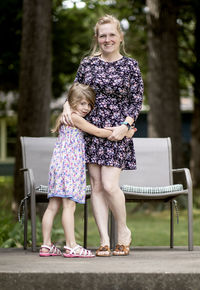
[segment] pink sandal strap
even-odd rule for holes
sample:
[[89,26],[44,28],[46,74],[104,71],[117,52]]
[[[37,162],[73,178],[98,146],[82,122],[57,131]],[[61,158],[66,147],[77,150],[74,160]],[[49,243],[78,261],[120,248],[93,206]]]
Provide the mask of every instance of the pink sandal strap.
[[95,257],[95,255],[93,255],[91,251],[84,248],[79,245],[78,245],[73,248],[69,248],[71,247],[64,246],[64,249],[69,251],[69,253],[64,253],[63,256],[66,257],[72,258],[75,257],[84,258],[88,258]]
[[50,249],[52,248],[50,246],[46,245],[41,245],[40,250],[44,248],[45,249],[51,250]]
[[53,244],[52,245],[50,251],[51,254],[56,255],[62,255],[62,253],[60,249],[58,248]]
[[[47,245],[41,245],[40,250],[40,256],[61,256],[62,254],[61,250],[58,248],[53,244],[52,243],[51,247]],[[42,249],[48,249],[48,252],[43,252]]]

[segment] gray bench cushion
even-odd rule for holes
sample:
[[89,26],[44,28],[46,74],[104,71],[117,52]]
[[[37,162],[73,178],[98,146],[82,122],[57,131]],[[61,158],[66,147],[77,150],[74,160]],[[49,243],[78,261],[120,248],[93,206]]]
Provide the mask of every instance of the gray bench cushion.
[[[140,187],[129,185],[122,185],[121,188],[123,192],[134,193],[153,194],[157,194],[166,193],[183,191],[183,185],[181,184],[177,184],[173,185],[160,187]],[[39,191],[42,192],[48,192],[48,186],[42,185],[41,185],[35,189]],[[86,193],[88,193],[91,191],[91,187],[89,184],[86,188]]]
[[[119,188],[121,188],[123,192],[134,193],[152,194],[157,194],[175,192],[183,191],[183,185],[181,184],[177,184],[173,185],[160,187],[140,187],[129,185],[123,185]],[[89,184],[86,188],[86,192],[90,192],[91,190],[91,188]]]

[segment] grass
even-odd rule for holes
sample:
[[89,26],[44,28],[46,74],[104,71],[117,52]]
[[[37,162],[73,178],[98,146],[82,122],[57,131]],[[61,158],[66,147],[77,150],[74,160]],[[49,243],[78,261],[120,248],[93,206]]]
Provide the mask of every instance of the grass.
[[[137,211],[138,204],[130,203],[126,204],[127,208],[127,223],[133,234],[133,244],[136,246],[169,246],[169,209],[167,204],[161,211],[153,205],[149,204],[141,205]],[[0,205],[0,247],[23,247],[23,226],[17,221],[17,217],[13,214],[11,209],[13,181],[11,177],[0,177],[0,190],[1,194]],[[187,211],[184,209],[179,209],[179,225],[175,221],[174,228],[174,240],[175,246],[187,246]],[[88,246],[92,246],[97,247],[99,244],[99,235],[91,210],[91,206],[89,206],[88,233]],[[76,239],[78,243],[82,244],[83,240],[83,205],[77,205],[77,209],[75,215],[75,223],[76,227],[75,229]],[[52,241],[56,241],[61,247],[65,243],[63,230],[61,224],[61,213],[59,213],[55,219],[52,235]],[[200,233],[199,229],[200,215],[200,210],[195,208],[194,209],[193,213],[194,223],[194,245],[200,245]],[[39,246],[42,242],[41,222],[38,216],[37,218],[37,242]],[[31,245],[31,232],[30,221],[28,227],[28,244]]]

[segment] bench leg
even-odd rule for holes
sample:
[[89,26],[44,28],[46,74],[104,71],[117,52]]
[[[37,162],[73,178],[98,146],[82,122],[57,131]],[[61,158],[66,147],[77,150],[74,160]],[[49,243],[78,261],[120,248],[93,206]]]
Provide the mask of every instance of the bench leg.
[[84,247],[86,250],[87,246],[87,236],[88,220],[88,208],[87,199],[85,200],[84,209]]
[[116,223],[113,215],[111,211],[110,216],[110,248],[113,249],[114,249],[117,243],[117,223]]
[[189,251],[193,251],[193,212],[192,214],[193,208],[193,203],[192,192],[189,192],[188,197],[188,249]]
[[170,248],[173,248],[174,246],[174,210],[173,201],[174,200],[170,201]]
[[32,196],[31,194],[31,223],[32,239],[32,251],[35,252],[36,252],[36,201],[35,196]]
[[28,249],[27,248],[27,236],[28,220],[28,210],[27,206],[28,208],[28,203],[27,199],[25,199],[24,204],[24,250]]

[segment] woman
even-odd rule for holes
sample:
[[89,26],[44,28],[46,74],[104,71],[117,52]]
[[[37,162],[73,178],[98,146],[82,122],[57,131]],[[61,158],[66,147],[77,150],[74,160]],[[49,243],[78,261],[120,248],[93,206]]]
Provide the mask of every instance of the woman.
[[[97,224],[100,235],[100,246],[95,255],[106,257],[111,255],[108,231],[108,210],[111,210],[117,223],[118,235],[118,243],[112,255],[129,255],[131,240],[131,233],[126,224],[126,216],[125,197],[119,186],[120,173],[122,169],[136,169],[136,164],[134,148],[132,139],[125,138],[125,136],[129,129],[133,127],[141,109],[142,104],[143,84],[139,68],[136,61],[121,54],[120,49],[122,46],[124,52],[124,45],[123,34],[121,30],[119,21],[114,17],[110,15],[106,15],[99,19],[95,27],[95,43],[91,55],[83,60],[80,65],[74,82],[84,83],[91,86],[96,91],[96,100],[95,107],[87,117],[88,121],[101,128],[107,127],[108,128],[112,127],[112,134],[107,140],[90,135],[85,135],[86,161],[90,177],[92,192],[91,198],[94,216]],[[65,104],[64,109],[64,114],[69,121],[70,115]]]

